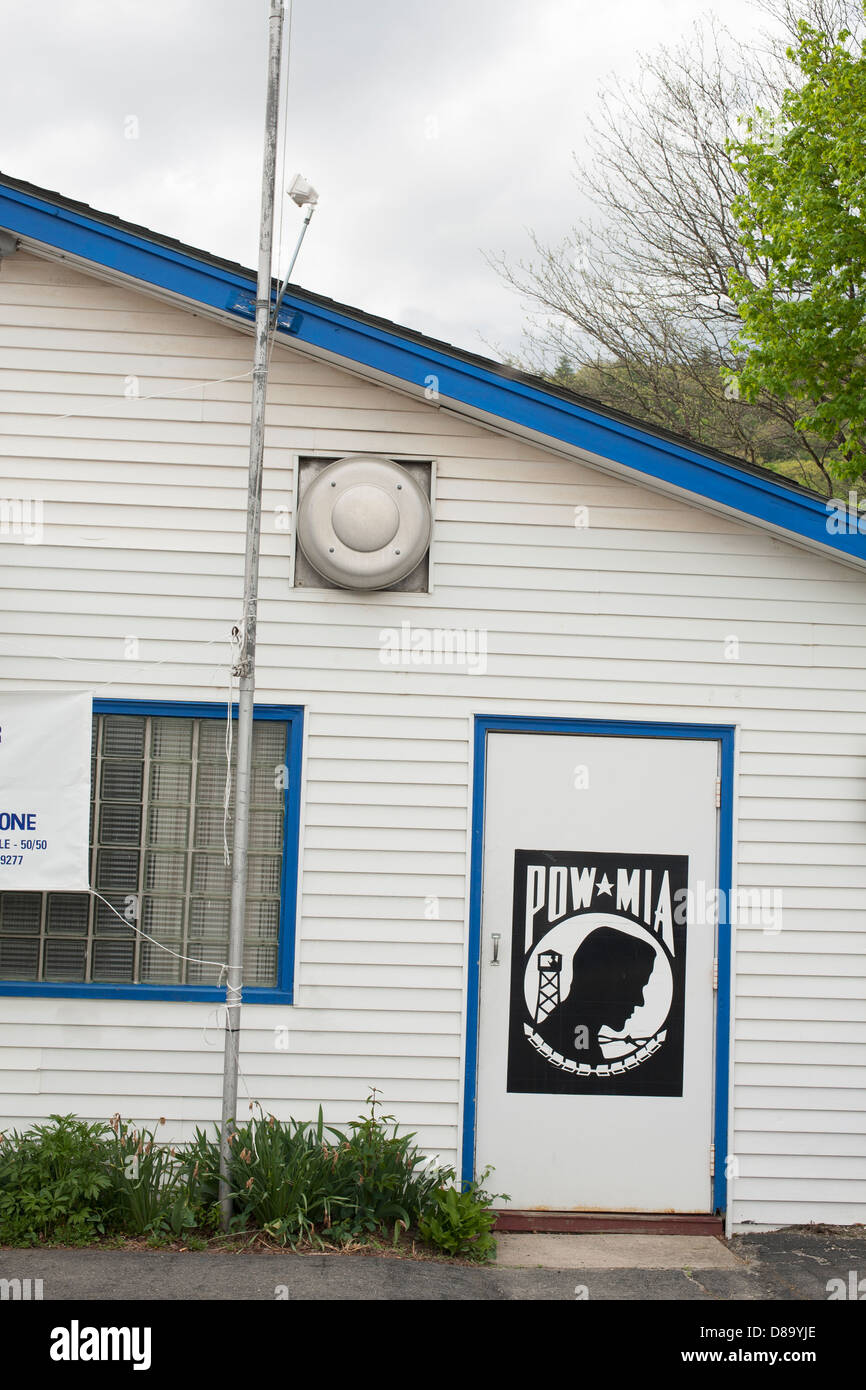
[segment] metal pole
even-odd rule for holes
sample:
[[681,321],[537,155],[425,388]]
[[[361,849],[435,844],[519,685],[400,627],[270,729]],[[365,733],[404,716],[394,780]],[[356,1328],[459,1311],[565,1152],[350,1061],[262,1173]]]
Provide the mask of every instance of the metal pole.
[[308,205],[300,233],[274,307],[274,321],[275,327],[284,295],[287,288],[292,271],[296,262],[308,227],[315,209],[315,205]]
[[254,349],[244,583],[244,602],[239,656],[235,672],[239,678],[236,789],[231,884],[230,934],[227,978],[219,1194],[223,1228],[227,1230],[232,1211],[228,1178],[231,1131],[236,1120],[247,863],[255,669],[255,658],[265,414],[270,317],[272,256],[281,51],[284,10],[283,0],[271,0],[269,19],[269,48]]

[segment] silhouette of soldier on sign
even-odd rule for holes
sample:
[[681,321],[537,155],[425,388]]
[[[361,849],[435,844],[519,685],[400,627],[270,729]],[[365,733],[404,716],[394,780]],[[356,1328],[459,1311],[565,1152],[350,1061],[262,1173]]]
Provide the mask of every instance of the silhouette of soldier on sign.
[[600,927],[586,937],[574,953],[571,989],[567,998],[542,1021],[535,1025],[535,1030],[554,1050],[562,1055],[594,1066],[606,1060],[599,1043],[599,1032],[603,1026],[618,1034],[636,1008],[644,1002],[644,991],[655,966],[655,951],[649,942],[609,927]]

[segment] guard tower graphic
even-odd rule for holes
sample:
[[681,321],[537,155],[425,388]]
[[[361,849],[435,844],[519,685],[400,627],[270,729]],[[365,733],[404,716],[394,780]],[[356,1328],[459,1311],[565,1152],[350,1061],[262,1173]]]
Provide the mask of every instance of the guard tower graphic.
[[539,983],[534,1023],[538,1025],[560,1004],[560,978],[562,966],[562,954],[550,950],[540,952],[538,958]]

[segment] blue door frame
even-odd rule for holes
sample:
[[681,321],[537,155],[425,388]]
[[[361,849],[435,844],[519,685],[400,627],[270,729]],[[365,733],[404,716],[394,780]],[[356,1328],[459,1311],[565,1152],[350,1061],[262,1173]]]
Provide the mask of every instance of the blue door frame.
[[693,739],[720,743],[721,795],[719,817],[718,865],[720,898],[718,929],[718,986],[716,995],[714,1137],[717,1158],[713,1180],[713,1208],[723,1213],[726,1203],[726,1164],[721,1161],[727,1150],[731,989],[731,943],[729,909],[732,878],[733,822],[734,726],[583,719],[479,715],[475,717],[471,849],[468,983],[462,1157],[462,1175],[464,1182],[474,1178],[477,1083],[486,754],[488,732],[572,734]]

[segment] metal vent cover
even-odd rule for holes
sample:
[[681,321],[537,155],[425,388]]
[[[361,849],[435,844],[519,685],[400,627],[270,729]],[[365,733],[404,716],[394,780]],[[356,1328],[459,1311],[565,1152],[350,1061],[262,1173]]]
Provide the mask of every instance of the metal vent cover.
[[[366,591],[390,588],[416,576],[425,561],[433,527],[430,503],[424,489],[425,476],[418,478],[417,465],[404,466],[382,455],[352,455],[321,465],[312,476],[301,477],[305,485],[299,496],[296,539],[299,553],[311,570],[313,584],[317,578],[327,586]],[[296,582],[310,584],[310,578],[302,579],[296,566]]]

